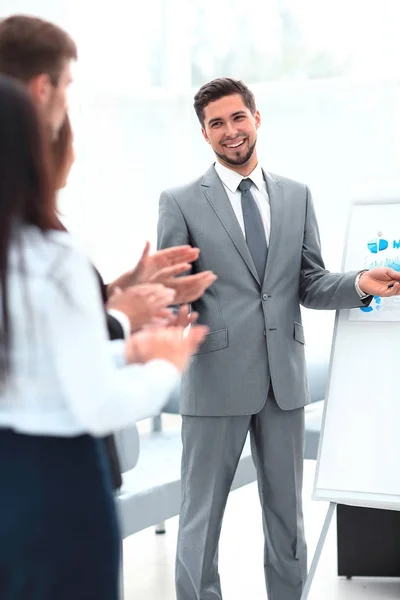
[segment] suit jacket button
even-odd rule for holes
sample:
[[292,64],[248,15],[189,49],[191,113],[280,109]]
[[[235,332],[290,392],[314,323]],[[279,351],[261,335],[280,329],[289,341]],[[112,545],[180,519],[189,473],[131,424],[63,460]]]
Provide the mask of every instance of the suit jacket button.
[[268,295],[264,293],[262,296],[262,298],[265,302],[268,298]]

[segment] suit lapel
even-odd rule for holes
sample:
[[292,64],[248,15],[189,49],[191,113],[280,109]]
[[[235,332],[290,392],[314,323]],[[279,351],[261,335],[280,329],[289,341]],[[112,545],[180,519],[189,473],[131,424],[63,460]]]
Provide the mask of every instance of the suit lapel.
[[213,166],[204,174],[201,184],[205,196],[242,258],[259,285],[260,281],[242,231],[223,185]]
[[283,216],[283,189],[278,178],[263,171],[264,178],[267,184],[267,189],[270,203],[271,217],[270,238],[269,242],[267,263],[264,278],[265,281],[272,267],[277,248],[278,246]]

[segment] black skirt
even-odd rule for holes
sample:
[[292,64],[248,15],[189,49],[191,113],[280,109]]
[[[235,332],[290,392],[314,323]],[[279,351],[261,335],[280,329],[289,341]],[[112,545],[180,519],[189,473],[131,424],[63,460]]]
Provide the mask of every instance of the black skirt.
[[108,464],[103,443],[87,435],[69,438],[21,435],[10,430],[0,429],[0,600],[117,600],[120,553],[120,538]]

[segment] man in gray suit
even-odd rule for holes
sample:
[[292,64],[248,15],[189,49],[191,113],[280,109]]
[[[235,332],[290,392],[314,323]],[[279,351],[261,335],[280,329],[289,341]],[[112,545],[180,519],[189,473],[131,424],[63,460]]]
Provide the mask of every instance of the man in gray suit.
[[182,465],[182,502],[177,552],[176,581],[178,600],[222,600],[218,569],[218,543],[226,501],[246,437],[250,430],[252,452],[257,471],[265,537],[265,574],[269,600],[299,600],[307,574],[307,560],[301,501],[304,433],[304,406],[309,402],[300,305],[317,309],[341,309],[361,306],[370,301],[370,295],[389,296],[400,293],[400,273],[387,268],[341,274],[330,273],[325,268],[321,254],[318,228],[310,191],[306,185],[263,171],[258,162],[256,148],[257,133],[261,119],[252,93],[242,82],[230,79],[218,79],[204,85],[195,96],[195,109],[201,124],[203,135],[214,151],[217,161],[205,174],[192,183],[165,191],[161,195],[158,233],[160,248],[189,243],[202,251],[194,270],[212,270],[219,278],[193,306],[210,329],[207,339],[193,359],[182,381],[181,398],[183,454]]

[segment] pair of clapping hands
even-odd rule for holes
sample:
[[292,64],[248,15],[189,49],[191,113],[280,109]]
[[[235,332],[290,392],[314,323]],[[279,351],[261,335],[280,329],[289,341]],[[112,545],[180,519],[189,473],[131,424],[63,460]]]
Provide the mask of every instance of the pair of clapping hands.
[[[130,322],[132,334],[126,345],[126,358],[129,363],[137,362],[144,363],[156,359],[166,359],[173,363],[179,371],[183,371],[191,354],[193,354],[204,339],[208,331],[207,327],[195,325],[198,315],[189,311],[189,303],[196,301],[217,278],[210,270],[193,275],[183,275],[191,270],[191,263],[198,259],[200,251],[187,245],[169,248],[150,255],[150,246],[147,242],[142,256],[134,269],[122,275],[108,286],[108,299],[107,308],[118,310],[126,315]],[[174,304],[181,305],[177,313],[168,307]],[[190,329],[185,336],[183,331],[190,325]]]

